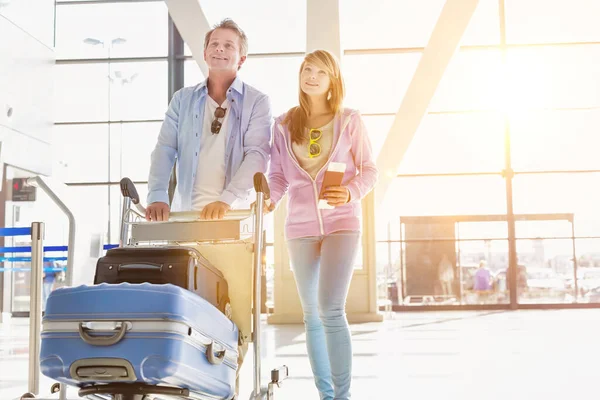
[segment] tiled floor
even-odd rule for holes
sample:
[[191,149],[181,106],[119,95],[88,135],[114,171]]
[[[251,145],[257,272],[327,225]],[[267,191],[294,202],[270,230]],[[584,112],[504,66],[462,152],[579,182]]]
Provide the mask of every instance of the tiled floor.
[[[352,325],[354,353],[353,382],[353,399],[458,399],[462,400],[525,399],[531,400],[548,399],[595,398],[597,391],[596,379],[600,376],[598,365],[600,358],[600,310],[545,310],[508,312],[436,312],[391,314],[383,323]],[[318,400],[305,351],[305,338],[302,326],[294,325],[264,326],[263,375],[267,377],[271,368],[283,364],[289,365],[291,376],[276,393],[276,398],[283,400]],[[9,324],[0,325],[0,400],[16,398],[27,390],[28,330],[26,320],[14,320]],[[241,373],[241,399],[248,399],[252,388],[252,350],[250,349]],[[42,393],[47,393],[52,381],[42,378]],[[76,391],[69,391],[69,398],[76,398]]]

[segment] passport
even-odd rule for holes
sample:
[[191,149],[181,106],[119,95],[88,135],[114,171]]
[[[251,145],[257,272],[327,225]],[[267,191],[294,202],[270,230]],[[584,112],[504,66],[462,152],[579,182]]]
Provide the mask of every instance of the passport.
[[331,186],[341,186],[346,167],[346,163],[334,162],[330,162],[326,171],[325,172],[319,196],[318,209],[333,209],[334,207],[327,204],[327,201],[324,197],[324,193],[327,188]]

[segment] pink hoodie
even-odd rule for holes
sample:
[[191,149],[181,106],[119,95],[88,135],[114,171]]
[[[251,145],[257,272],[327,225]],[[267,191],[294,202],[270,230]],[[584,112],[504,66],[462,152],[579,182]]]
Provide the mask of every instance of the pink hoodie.
[[[289,189],[288,212],[286,223],[286,236],[287,240],[301,237],[326,235],[341,230],[360,231],[361,204],[360,200],[372,190],[377,180],[378,172],[373,158],[371,145],[363,122],[358,111],[346,108],[339,111],[334,119],[334,138],[331,153],[326,163],[317,174],[314,180],[298,163],[291,147],[291,137],[287,127],[283,125],[285,114],[277,118],[273,126],[273,145],[271,151],[271,162],[268,176],[272,200],[276,205]],[[325,172],[330,162],[339,162],[347,164],[342,184],[349,188],[351,199],[349,203],[332,209],[318,209],[318,197]]]

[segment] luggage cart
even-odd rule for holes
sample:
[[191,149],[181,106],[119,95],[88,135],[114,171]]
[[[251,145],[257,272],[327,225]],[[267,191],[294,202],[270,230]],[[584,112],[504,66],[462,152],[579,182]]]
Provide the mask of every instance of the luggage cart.
[[[226,278],[237,276],[237,282],[228,282],[230,289],[239,296],[231,296],[232,319],[239,322],[240,338],[241,342],[253,342],[253,389],[249,400],[274,400],[274,391],[288,376],[288,368],[284,365],[271,371],[270,382],[264,386],[261,380],[261,361],[260,357],[261,331],[260,327],[262,262],[264,253],[263,238],[263,203],[270,200],[270,192],[263,173],[257,173],[254,177],[254,187],[257,195],[256,202],[257,206],[250,210],[240,210],[230,211],[223,220],[217,221],[200,220],[200,212],[172,212],[168,222],[145,222],[145,208],[140,204],[140,200],[134,185],[129,178],[123,178],[120,182],[123,199],[120,246],[126,247],[149,243],[154,245],[173,244],[195,245],[206,257],[229,257],[229,262],[246,261],[246,274],[241,273],[237,265],[229,271],[222,271]],[[151,400],[156,399],[203,400],[207,397],[196,394],[185,388],[180,388],[139,383],[112,383],[85,386],[78,391],[79,396],[97,400]],[[61,399],[66,398],[64,388],[55,383],[50,391],[54,393],[61,389]],[[250,292],[243,290],[244,276],[250,285]],[[35,398],[31,393],[26,393],[20,399]],[[228,265],[227,260],[219,259],[221,268]]]

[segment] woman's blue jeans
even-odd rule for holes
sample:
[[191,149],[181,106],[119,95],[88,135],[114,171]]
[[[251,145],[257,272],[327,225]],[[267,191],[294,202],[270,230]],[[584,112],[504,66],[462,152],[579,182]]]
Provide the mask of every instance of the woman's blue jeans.
[[306,332],[308,354],[317,387],[321,400],[350,400],[350,392],[352,361],[351,335],[345,312],[345,304],[353,272],[353,265],[359,243],[360,231],[340,231],[325,236],[307,237],[287,240],[291,264],[303,309]]

